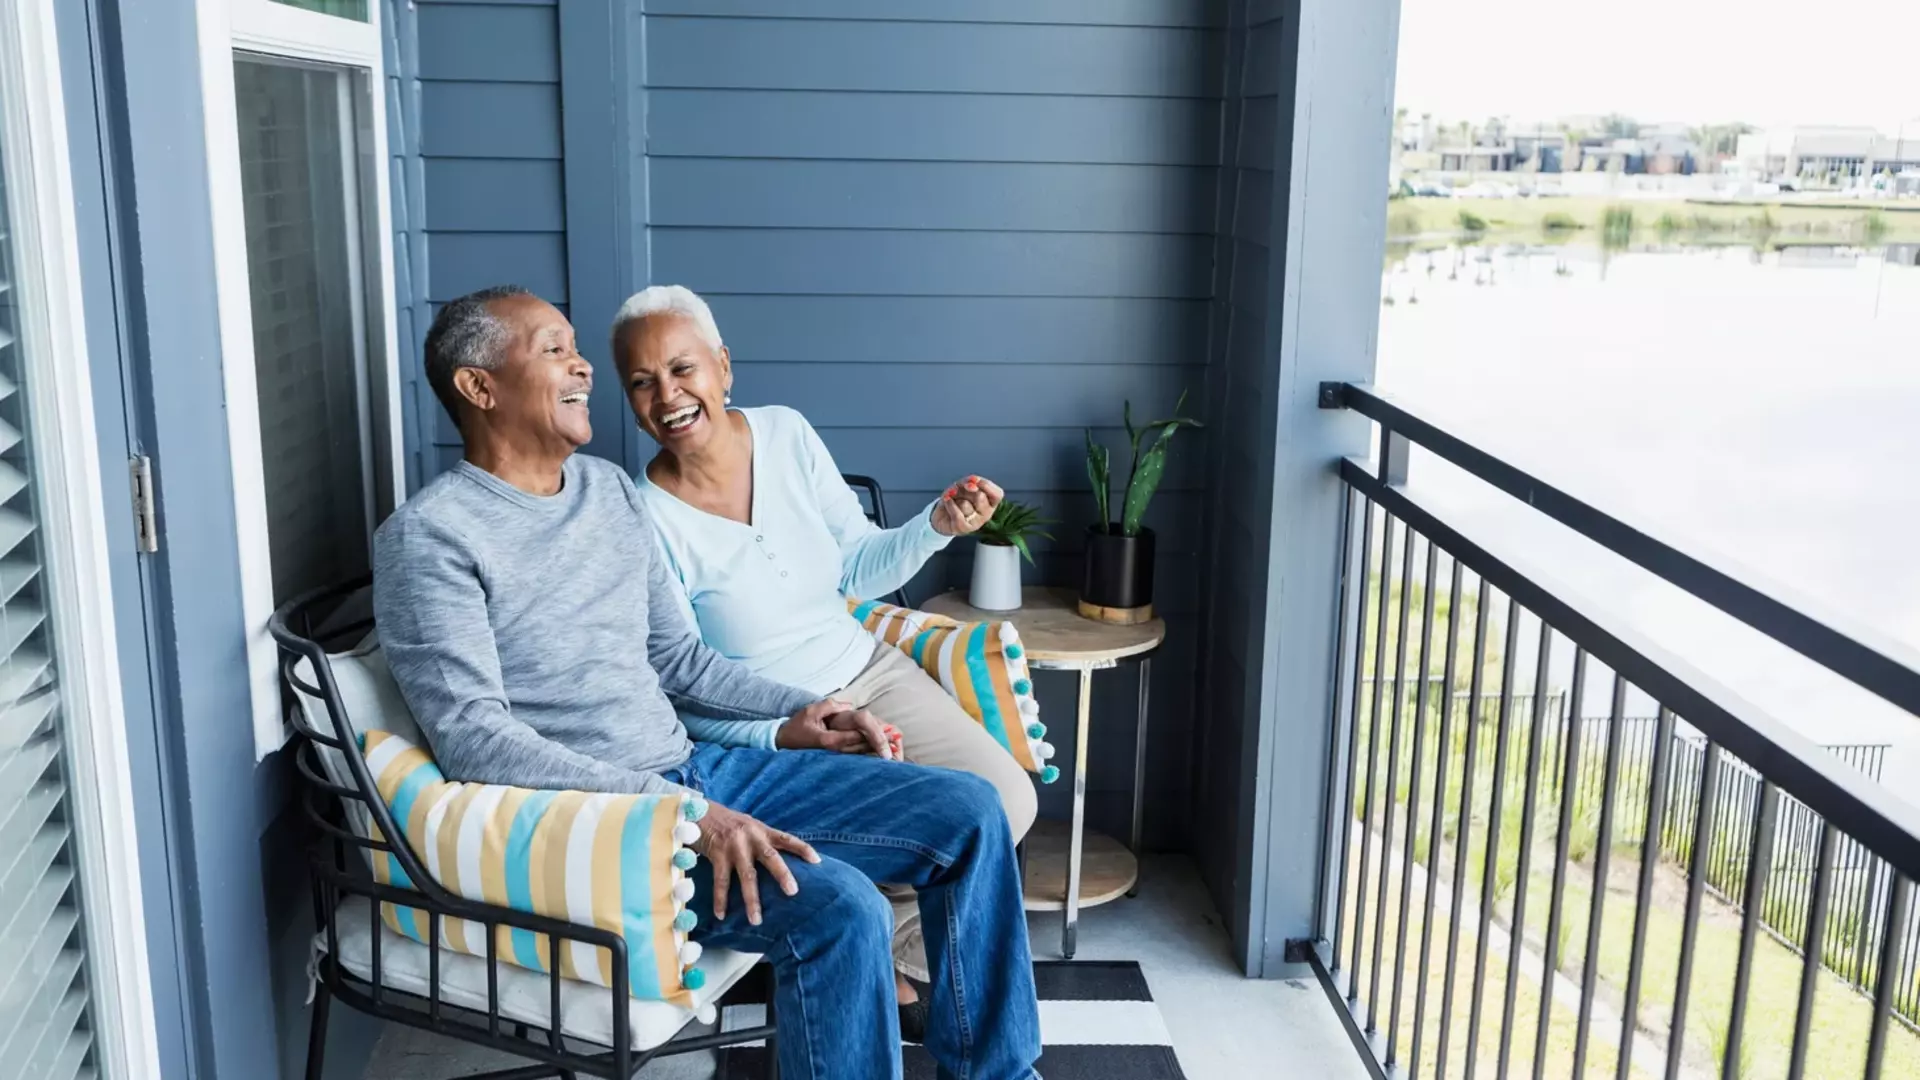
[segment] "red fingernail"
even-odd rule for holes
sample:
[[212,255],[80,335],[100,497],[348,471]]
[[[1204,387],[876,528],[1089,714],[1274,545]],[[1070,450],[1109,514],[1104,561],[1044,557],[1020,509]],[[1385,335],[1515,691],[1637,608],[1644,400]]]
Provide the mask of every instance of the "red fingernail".
[[957,487],[951,487],[945,492],[945,496],[949,499],[955,498],[957,495]]

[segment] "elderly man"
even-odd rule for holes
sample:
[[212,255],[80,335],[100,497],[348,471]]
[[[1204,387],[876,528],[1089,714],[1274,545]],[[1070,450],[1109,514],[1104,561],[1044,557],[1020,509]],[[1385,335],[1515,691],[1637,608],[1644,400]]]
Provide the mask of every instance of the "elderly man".
[[[392,670],[448,778],[549,789],[648,792],[693,788],[711,801],[694,881],[713,909],[692,935],[702,943],[767,954],[774,967],[780,1072],[797,1080],[861,1080],[902,1075],[890,947],[892,916],[874,882],[906,884],[918,889],[933,980],[927,1048],[947,1074],[978,1080],[1033,1078],[1040,1040],[1029,949],[1009,826],[992,786],[969,774],[896,762],[874,717],[757,676],[704,646],[685,620],[656,552],[644,504],[619,466],[574,452],[591,437],[586,403],[593,377],[564,315],[524,290],[501,286],[452,301],[441,309],[426,339],[426,375],[463,435],[465,459],[417,493],[380,528],[375,545],[375,612]],[[780,725],[771,750],[691,742],[674,705],[733,727],[743,722]]]

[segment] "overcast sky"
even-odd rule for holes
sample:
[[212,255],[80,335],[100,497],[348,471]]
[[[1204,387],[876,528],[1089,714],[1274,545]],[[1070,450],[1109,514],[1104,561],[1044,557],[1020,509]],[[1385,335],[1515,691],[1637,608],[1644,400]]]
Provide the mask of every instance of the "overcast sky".
[[1619,112],[1647,121],[1745,121],[1763,126],[1803,124],[1865,124],[1894,135],[1904,119],[1909,136],[1920,131],[1920,0],[1820,0],[1790,4],[1779,0],[1402,0],[1397,100],[1415,114],[1431,112],[1456,120],[1508,115],[1520,119],[1548,119],[1565,114]]

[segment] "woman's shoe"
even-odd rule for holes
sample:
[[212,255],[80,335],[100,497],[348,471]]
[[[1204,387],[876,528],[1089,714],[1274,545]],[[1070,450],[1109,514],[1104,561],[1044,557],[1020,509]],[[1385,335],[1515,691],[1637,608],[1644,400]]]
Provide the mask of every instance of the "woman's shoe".
[[907,1043],[924,1044],[930,1019],[929,986],[909,978],[908,982],[913,986],[918,999],[912,1003],[898,1005],[899,1019],[902,1040]]

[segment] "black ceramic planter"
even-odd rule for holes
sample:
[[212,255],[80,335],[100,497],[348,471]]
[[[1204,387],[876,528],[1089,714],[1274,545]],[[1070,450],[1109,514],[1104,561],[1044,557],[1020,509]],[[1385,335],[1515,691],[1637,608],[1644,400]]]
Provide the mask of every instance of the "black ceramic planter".
[[1143,528],[1137,536],[1121,536],[1118,523],[1114,523],[1107,533],[1089,525],[1086,541],[1083,581],[1080,596],[1083,605],[1096,608],[1127,610],[1150,608],[1152,602],[1155,538],[1153,530]]

